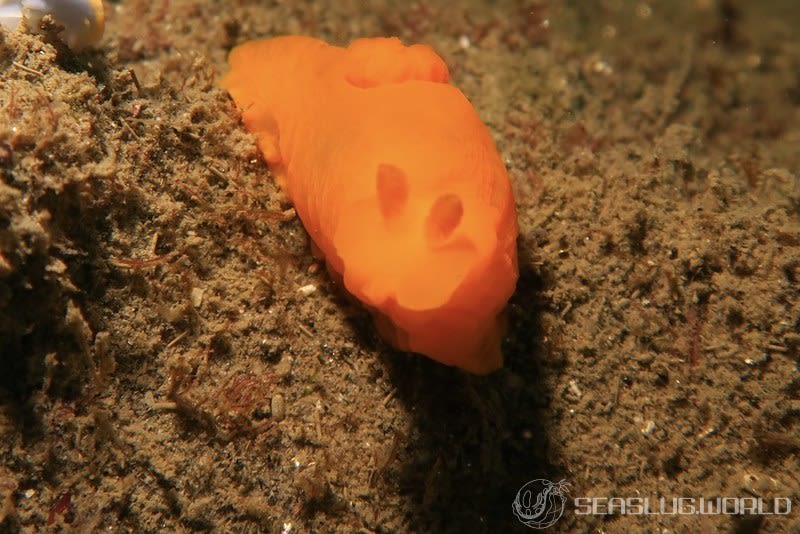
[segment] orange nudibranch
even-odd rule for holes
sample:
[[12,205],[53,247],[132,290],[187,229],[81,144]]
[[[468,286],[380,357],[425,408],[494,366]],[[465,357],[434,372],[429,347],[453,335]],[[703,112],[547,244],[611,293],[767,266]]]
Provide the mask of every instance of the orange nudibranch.
[[504,311],[518,278],[516,242],[518,231],[514,201],[508,175],[487,129],[463,93],[450,83],[446,64],[430,47],[423,45],[404,46],[397,38],[363,38],[342,49],[308,37],[288,36],[243,43],[232,50],[222,84],[240,109],[246,130],[257,134],[257,143],[274,176],[291,201],[314,243],[323,253],[330,270],[340,275],[347,290],[369,308],[381,336],[398,349],[420,353],[441,362],[480,375],[502,367],[501,341],[506,331]]

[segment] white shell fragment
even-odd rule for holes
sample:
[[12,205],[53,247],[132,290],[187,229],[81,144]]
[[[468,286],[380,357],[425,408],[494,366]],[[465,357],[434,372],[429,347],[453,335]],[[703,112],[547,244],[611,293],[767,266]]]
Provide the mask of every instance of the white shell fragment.
[[309,284],[298,288],[297,291],[299,293],[303,296],[308,296],[315,292],[317,288],[314,284]]
[[80,49],[96,43],[102,37],[104,29],[104,12],[101,0],[0,0],[0,26],[10,30],[17,28],[24,19],[29,30],[33,32],[38,31],[41,21],[45,16],[50,15],[57,24],[61,25],[64,29],[61,34],[63,41],[72,49]]

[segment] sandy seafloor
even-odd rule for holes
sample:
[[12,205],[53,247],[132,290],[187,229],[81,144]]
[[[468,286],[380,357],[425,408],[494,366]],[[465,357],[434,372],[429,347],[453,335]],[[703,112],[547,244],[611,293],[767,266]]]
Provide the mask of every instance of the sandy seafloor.
[[[107,30],[98,48],[75,55],[52,37],[0,32],[0,532],[323,532],[360,533],[533,532],[512,514],[512,503],[521,485],[536,478],[570,483],[563,516],[548,532],[683,532],[760,533],[800,532],[800,67],[796,2],[713,0],[658,2],[595,1],[405,2],[384,1],[283,2],[162,0],[106,2]],[[513,182],[519,216],[520,283],[510,305],[505,369],[477,378],[389,348],[377,337],[367,313],[344,297],[309,251],[307,236],[239,123],[237,109],[216,85],[230,47],[249,38],[304,33],[342,45],[359,36],[390,35],[434,46],[490,128]],[[790,515],[576,514],[575,497],[709,498],[721,496],[792,499]]]

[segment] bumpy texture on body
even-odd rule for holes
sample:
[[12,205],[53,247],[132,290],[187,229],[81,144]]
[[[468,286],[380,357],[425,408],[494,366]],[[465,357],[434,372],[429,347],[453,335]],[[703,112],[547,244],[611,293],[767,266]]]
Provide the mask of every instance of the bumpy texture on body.
[[446,63],[426,45],[403,46],[396,38],[358,39],[345,49],[310,38],[292,36],[247,42],[235,48],[229,56],[230,69],[222,82],[242,111],[245,128],[258,134],[258,145],[277,180],[293,203],[312,240],[325,256],[329,269],[342,277],[346,289],[368,307],[381,334],[390,344],[481,375],[502,366],[501,340],[505,332],[503,311],[517,281],[516,216],[508,175],[487,130],[464,95],[450,83]]

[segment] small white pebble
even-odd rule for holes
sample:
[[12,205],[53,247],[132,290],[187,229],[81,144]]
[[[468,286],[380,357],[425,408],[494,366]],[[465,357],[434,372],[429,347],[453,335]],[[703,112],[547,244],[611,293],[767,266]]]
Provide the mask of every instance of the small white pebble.
[[306,285],[301,287],[297,290],[300,294],[304,296],[308,296],[315,292],[317,288],[314,284],[308,284]]
[[190,300],[192,305],[195,309],[199,309],[201,307],[204,293],[204,289],[197,287],[193,287],[190,293]]
[[459,38],[458,42],[460,47],[465,50],[470,48],[471,47],[471,43],[469,37],[465,35],[461,35]]
[[22,20],[26,20],[28,29],[37,32],[44,16],[51,16],[55,22],[64,28],[61,36],[66,44],[72,49],[80,49],[95,43],[102,37],[104,29],[104,13],[102,0],[0,0],[0,26],[11,30],[17,27]]
[[646,436],[651,434],[655,429],[656,425],[654,421],[653,420],[650,420],[646,421],[645,426],[641,429],[641,433]]
[[581,389],[578,385],[576,379],[575,381],[574,379],[569,381],[568,386],[569,391],[575,396],[579,399],[582,397],[583,393]]
[[711,435],[716,434],[716,428],[712,427],[709,427],[701,432],[698,436],[699,439],[703,439]]
[[592,66],[595,73],[606,75],[610,75],[613,74],[613,69],[610,64],[603,60],[597,60]]

